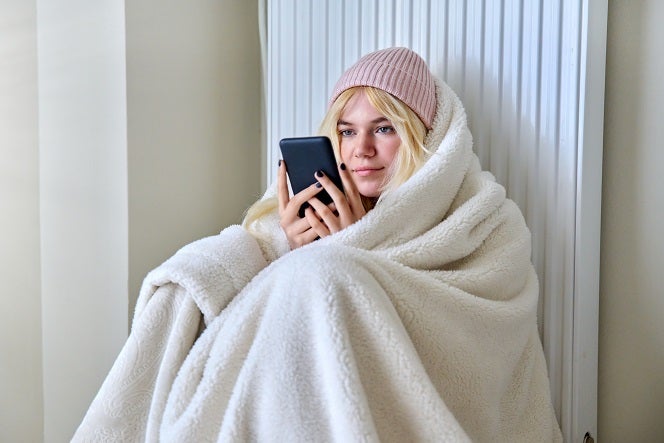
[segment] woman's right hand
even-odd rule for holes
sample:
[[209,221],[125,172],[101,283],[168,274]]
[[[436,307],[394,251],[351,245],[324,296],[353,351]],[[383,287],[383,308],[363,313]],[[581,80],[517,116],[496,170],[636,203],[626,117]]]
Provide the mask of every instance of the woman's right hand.
[[290,198],[287,180],[286,166],[283,160],[279,163],[278,174],[278,183],[277,183],[280,225],[288,240],[289,245],[292,250],[310,243],[314,241],[319,235],[312,227],[310,223],[306,217],[300,218],[298,214],[300,206],[312,198],[322,190],[318,183],[313,184],[307,188]]

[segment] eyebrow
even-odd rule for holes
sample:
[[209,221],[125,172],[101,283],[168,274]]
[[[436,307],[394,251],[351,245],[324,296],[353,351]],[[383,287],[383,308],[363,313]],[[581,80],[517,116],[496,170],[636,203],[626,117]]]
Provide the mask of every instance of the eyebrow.
[[[376,124],[384,122],[389,122],[389,119],[383,116],[375,119],[370,122],[372,124]],[[337,126],[344,125],[349,126],[353,126],[353,124],[349,122],[340,119],[337,123]]]

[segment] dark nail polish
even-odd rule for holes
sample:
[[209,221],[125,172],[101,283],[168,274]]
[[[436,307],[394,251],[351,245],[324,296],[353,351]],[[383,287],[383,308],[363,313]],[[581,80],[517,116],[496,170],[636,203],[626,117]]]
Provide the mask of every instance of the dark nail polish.
[[340,165],[340,169],[342,170],[346,170],[346,166],[345,163],[341,163]]
[[321,188],[322,186],[323,185],[319,182],[317,182],[316,185],[317,188]]
[[278,161],[278,165],[280,168],[282,161],[280,158]]
[[323,175],[324,175],[322,170],[318,170],[316,173],[317,176],[319,177],[323,177]]

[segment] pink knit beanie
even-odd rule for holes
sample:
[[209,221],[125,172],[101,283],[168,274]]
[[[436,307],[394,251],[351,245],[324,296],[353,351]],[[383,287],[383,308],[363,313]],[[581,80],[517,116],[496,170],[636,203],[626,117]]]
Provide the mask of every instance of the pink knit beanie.
[[343,91],[356,86],[370,86],[386,91],[401,100],[413,110],[420,118],[428,129],[431,129],[436,110],[437,101],[434,78],[424,60],[415,52],[407,48],[397,47],[379,50],[365,55],[346,71],[337,82],[332,94],[329,104],[333,103]]

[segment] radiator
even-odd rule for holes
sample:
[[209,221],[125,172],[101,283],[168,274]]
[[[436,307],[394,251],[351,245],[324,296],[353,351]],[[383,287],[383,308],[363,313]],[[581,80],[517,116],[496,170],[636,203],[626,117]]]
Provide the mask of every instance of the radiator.
[[407,46],[419,53],[437,74],[457,92],[466,107],[475,150],[484,168],[490,170],[522,210],[533,237],[532,259],[540,280],[539,328],[547,360],[555,409],[566,441],[582,441],[585,434],[596,435],[597,367],[597,335],[603,106],[607,0],[501,0],[262,0],[261,5],[265,100],[265,184],[275,180],[279,138],[315,134],[334,83],[344,70],[366,52],[390,46]]

